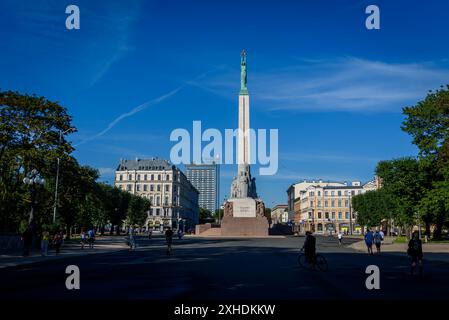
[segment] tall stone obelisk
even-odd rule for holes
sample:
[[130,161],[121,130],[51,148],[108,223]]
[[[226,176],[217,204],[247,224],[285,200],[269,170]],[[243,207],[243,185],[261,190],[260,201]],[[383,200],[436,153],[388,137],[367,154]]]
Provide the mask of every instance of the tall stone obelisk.
[[234,180],[231,187],[231,198],[257,198],[255,179],[251,177],[250,166],[251,161],[250,144],[250,114],[249,95],[247,87],[247,76],[246,53],[244,49],[241,54],[241,86],[239,94],[238,107],[238,127],[237,150],[237,156],[238,168],[237,175]]
[[246,53],[244,49],[241,54],[241,85],[238,102],[238,126],[237,151],[237,158],[238,166],[237,175],[234,179],[231,186],[231,197],[225,204],[224,215],[221,226],[221,234],[227,236],[268,236],[268,222],[264,214],[265,208],[264,203],[258,198],[256,190],[255,179],[251,177],[250,166],[251,161],[250,144],[250,120],[249,97],[247,86],[247,72]]

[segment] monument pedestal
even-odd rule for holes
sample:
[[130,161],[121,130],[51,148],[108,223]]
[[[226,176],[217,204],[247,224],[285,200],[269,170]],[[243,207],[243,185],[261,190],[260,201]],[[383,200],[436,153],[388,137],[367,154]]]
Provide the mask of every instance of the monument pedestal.
[[224,210],[224,216],[221,223],[221,236],[259,236],[261,237],[268,236],[268,232],[269,226],[268,221],[264,214],[265,208],[264,203],[260,200],[249,198],[238,198],[234,199],[231,199],[226,202]]

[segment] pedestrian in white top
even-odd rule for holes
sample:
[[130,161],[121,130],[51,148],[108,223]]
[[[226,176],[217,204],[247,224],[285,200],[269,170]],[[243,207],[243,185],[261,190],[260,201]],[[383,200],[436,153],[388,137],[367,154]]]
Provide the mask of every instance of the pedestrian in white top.
[[342,245],[342,239],[343,237],[341,232],[339,232],[338,235],[339,245]]

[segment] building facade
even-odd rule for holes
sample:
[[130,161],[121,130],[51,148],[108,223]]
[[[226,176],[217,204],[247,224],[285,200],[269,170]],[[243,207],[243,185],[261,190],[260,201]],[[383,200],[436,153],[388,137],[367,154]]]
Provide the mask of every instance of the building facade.
[[115,186],[121,189],[146,198],[150,200],[151,204],[151,208],[148,213],[148,218],[146,224],[148,228],[163,230],[169,227],[176,229],[181,228],[184,230],[194,229],[199,220],[199,208],[198,204],[199,192],[189,181],[182,171],[167,160],[155,158],[149,159],[121,160],[115,172]]
[[284,224],[288,223],[289,219],[288,218],[288,205],[286,204],[279,204],[272,208],[271,213],[271,218],[272,224]]
[[357,223],[357,214],[352,210],[351,205],[352,197],[370,190],[376,190],[378,186],[377,180],[374,180],[362,185],[360,181],[354,181],[350,184],[337,182],[333,182],[313,181],[309,182],[305,181],[294,186],[298,191],[297,197],[293,200],[294,222],[294,231],[301,233],[311,231],[320,234],[332,234],[337,232],[357,234],[361,233],[362,229]]
[[290,221],[295,222],[299,221],[299,217],[294,214],[299,211],[295,209],[295,202],[300,196],[300,194],[310,186],[314,185],[323,186],[340,186],[344,185],[344,183],[319,180],[305,180],[296,184],[292,184],[287,190],[288,198],[288,216]]
[[219,209],[219,184],[220,180],[219,165],[214,163],[210,164],[194,164],[186,165],[186,174],[187,178],[192,184],[199,192],[199,207],[209,210],[212,213]]

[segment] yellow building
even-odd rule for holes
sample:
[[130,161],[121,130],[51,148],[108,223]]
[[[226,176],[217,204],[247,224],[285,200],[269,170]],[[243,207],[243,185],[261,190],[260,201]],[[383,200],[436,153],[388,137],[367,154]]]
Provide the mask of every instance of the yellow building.
[[309,231],[320,234],[332,234],[340,232],[350,234],[358,234],[362,232],[361,227],[357,223],[357,216],[351,207],[351,198],[355,195],[363,193],[370,190],[375,190],[379,187],[375,179],[363,185],[358,181],[354,181],[350,184],[335,182],[325,182],[319,181],[315,183],[307,183],[299,192],[293,203],[295,232],[303,233]]

